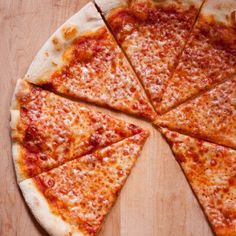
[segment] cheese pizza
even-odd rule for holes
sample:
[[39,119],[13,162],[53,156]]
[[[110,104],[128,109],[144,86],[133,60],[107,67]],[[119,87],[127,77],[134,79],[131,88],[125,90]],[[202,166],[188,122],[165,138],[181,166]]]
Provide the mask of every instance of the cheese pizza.
[[148,135],[144,130],[142,132],[103,149],[101,149],[91,154],[86,155],[66,163],[47,172],[38,175],[33,178],[25,180],[19,184],[27,203],[38,221],[51,235],[58,236],[79,236],[96,235],[101,228],[105,217],[114,203],[131,170],[137,158]]
[[236,236],[236,157],[236,150],[207,142],[171,131],[163,127],[161,131],[164,135],[169,143],[176,158],[183,170],[205,213],[217,236]]
[[142,129],[134,125],[111,117],[102,113],[93,111],[85,106],[41,89],[22,80],[19,80],[16,88],[11,110],[11,122],[13,145],[13,155],[17,173],[18,180],[20,181],[26,178],[32,177],[40,173],[62,164],[67,161],[92,152],[99,148],[110,145],[130,136],[140,133]]
[[24,77],[17,82],[11,106],[11,126],[12,150],[18,184],[28,205],[39,223],[53,236],[95,236],[100,231],[104,221],[133,167],[149,134],[142,128],[99,112],[88,104],[82,102],[103,106],[149,120],[155,124],[168,141],[203,209],[216,235],[221,236],[236,236],[236,72],[236,0],[221,1],[217,0],[96,0],[97,8],[93,2],[89,3],[62,25],[47,41],[38,52]]
[[215,0],[208,0],[204,5],[189,41],[186,46],[177,68],[173,76],[169,81],[162,99],[160,109],[162,113],[167,111],[188,99],[196,95],[200,92],[209,88],[236,73],[236,0],[230,0],[223,1]]
[[166,127],[172,130],[175,130],[185,134],[192,135],[196,137],[205,139],[215,143],[225,145],[236,149],[236,112],[235,108],[236,102],[236,77],[234,76],[233,78],[227,81],[204,93],[198,97],[188,102],[184,103],[176,108],[158,117],[158,118],[155,122],[156,125]]
[[165,87],[177,64],[180,55],[188,38],[197,16],[203,0],[180,1],[176,0],[166,0],[162,1],[146,0],[134,0],[130,1],[126,0],[96,0],[97,5],[99,6],[105,16],[108,23],[112,30],[114,35],[127,55],[137,74],[141,80],[157,112],[159,112],[159,105],[165,90]]
[[43,46],[38,53],[32,63],[25,77],[26,80],[33,83],[41,86],[49,90],[85,101],[94,103],[98,105],[106,106],[151,120],[155,118],[155,112],[150,104],[144,91],[136,76],[124,55],[111,34],[106,27],[100,15],[92,2],[86,5],[86,6],[73,16],[54,33]]

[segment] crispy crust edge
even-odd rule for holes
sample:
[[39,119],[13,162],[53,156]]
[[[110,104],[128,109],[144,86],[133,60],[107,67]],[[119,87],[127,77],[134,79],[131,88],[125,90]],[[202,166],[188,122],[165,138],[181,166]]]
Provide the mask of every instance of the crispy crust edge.
[[126,7],[128,5],[128,1],[126,0],[95,0],[95,2],[105,16],[109,15],[112,10],[117,8],[120,7]]
[[[129,3],[129,1],[127,0],[95,0],[95,2],[101,10],[106,17],[115,9],[121,7],[127,7]],[[197,8],[198,8],[202,5],[203,1],[204,0],[182,0],[181,3],[185,7],[189,7],[187,6],[193,5]],[[176,1],[175,3],[173,0],[164,0],[166,1],[155,2],[155,4],[162,6],[166,6],[175,4],[176,5],[180,4]],[[139,0],[135,2],[146,2],[146,0]]]
[[227,25],[233,27],[231,26],[236,27],[236,17],[235,19],[236,11],[236,1],[234,0],[227,0],[223,1],[219,0],[206,0],[205,4],[203,6],[202,10],[200,14],[200,18],[203,17],[208,19],[211,20],[212,18],[219,22],[221,22]]
[[[34,216],[39,223],[50,235],[55,236],[84,236],[86,235],[75,226],[70,224],[66,222],[60,217],[53,213],[46,199],[43,195],[38,188],[36,182],[35,184],[34,178],[30,178],[23,181],[18,184],[21,190],[25,200],[31,211]],[[136,157],[134,160],[133,164],[130,169],[130,172],[133,167],[142,150],[145,143],[149,135],[149,131],[144,130],[140,133],[121,141],[121,142],[125,142],[125,140],[128,142],[135,143],[138,148],[135,153]],[[121,188],[123,187],[124,183],[123,183]],[[128,173],[127,177],[130,175]]]
[[14,93],[12,99],[10,110],[10,117],[11,115],[10,122],[11,133],[12,145],[12,156],[16,174],[17,181],[18,183],[26,178],[27,178],[20,166],[21,166],[20,162],[22,153],[22,146],[17,142],[17,138],[20,134],[18,130],[18,125],[20,121],[20,105],[18,101],[17,97],[29,93],[30,89],[30,88],[29,84],[21,79],[18,79],[16,85]]
[[50,75],[61,67],[61,65],[65,63],[63,60],[63,53],[65,52],[65,48],[77,37],[86,33],[93,32],[101,27],[105,26],[101,16],[92,2],[90,2],[86,5],[70,18],[56,30],[44,44],[38,52],[32,62],[24,78],[26,80],[32,83],[39,85],[48,82]]
[[22,150],[23,150],[21,145],[19,143],[15,142],[13,142],[12,145],[12,153],[13,161],[15,169],[16,178],[18,183],[19,183],[24,180],[28,177],[21,168],[21,166],[20,162],[22,154]]
[[28,179],[19,183],[19,186],[23,194],[25,200],[31,211],[41,226],[46,229],[49,234],[53,236],[85,236],[85,234],[81,232],[74,226],[69,224],[63,220],[58,216],[55,215],[50,209],[50,207],[43,195],[40,193],[35,184],[33,179]]

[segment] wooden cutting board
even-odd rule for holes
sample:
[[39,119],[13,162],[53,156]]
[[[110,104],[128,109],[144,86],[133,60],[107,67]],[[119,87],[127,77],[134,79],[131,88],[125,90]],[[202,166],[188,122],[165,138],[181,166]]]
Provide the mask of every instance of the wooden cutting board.
[[[48,235],[34,219],[24,202],[16,183],[11,153],[11,143],[9,135],[9,107],[16,80],[24,75],[35,54],[55,29],[69,17],[79,10],[87,1],[67,0],[0,0],[0,76],[0,156],[1,160],[0,165],[0,236],[31,236]],[[100,108],[94,108],[139,125],[150,130],[151,134],[137,163],[122,192],[116,204],[109,215],[100,235],[105,236],[194,236],[204,236],[213,235],[211,230],[186,180],[174,158],[168,146],[159,133],[152,125],[146,122],[126,115]]]

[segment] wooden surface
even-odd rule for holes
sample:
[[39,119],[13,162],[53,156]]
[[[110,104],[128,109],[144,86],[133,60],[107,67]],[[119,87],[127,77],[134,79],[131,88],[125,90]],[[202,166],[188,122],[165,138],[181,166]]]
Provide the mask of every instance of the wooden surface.
[[[35,221],[25,204],[16,183],[11,154],[11,146],[9,134],[9,107],[16,79],[24,75],[35,54],[54,30],[70,16],[80,9],[86,1],[67,0],[62,1],[44,0],[0,0],[0,70],[1,74],[0,81],[0,164],[0,236],[32,236],[47,235]],[[117,203],[109,215],[100,236],[200,236],[212,235],[211,230],[186,180],[174,158],[168,146],[157,131],[148,123],[128,116],[103,109],[95,108],[133,122],[149,129],[151,134],[140,157],[119,198]]]

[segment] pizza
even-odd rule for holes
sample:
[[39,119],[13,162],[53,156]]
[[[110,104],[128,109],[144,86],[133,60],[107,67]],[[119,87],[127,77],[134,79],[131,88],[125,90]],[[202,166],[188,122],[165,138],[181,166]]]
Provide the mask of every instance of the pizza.
[[94,236],[99,233],[106,217],[117,198],[150,133],[139,126],[115,118],[94,108],[91,104],[112,109],[150,121],[165,137],[184,172],[212,227],[217,236],[236,236],[236,67],[236,0],[221,1],[215,0],[164,0],[160,1],[148,0],[96,0],[96,6],[90,2],[61,26],[47,41],[38,52],[24,77],[17,82],[10,109],[12,149],[17,181],[28,206],[37,220],[51,236]]
[[204,211],[217,236],[232,236],[236,235],[236,156],[236,150],[219,145],[203,141],[203,140],[183,135],[177,132],[171,131],[163,127],[161,131],[169,143],[176,158],[186,176]]
[[126,138],[142,132],[143,130],[137,126],[111,117],[111,116],[96,112],[81,104],[56,95],[50,92],[19,79],[16,88],[11,110],[11,122],[13,145],[13,154],[18,180],[21,181],[27,178],[32,177],[56,167],[68,161],[92,152],[99,148],[107,146],[120,141]]
[[96,0],[97,5],[99,6],[105,16],[108,23],[112,30],[114,35],[127,55],[137,74],[141,80],[157,112],[160,112],[159,106],[167,83],[178,63],[179,58],[194,24],[203,0],[180,1],[174,0],[155,1],[153,0],[134,0],[130,1],[126,0]]
[[144,130],[142,132],[126,139],[94,152],[75,159],[49,171],[23,181],[19,184],[27,203],[31,209],[39,223],[52,235],[58,236],[71,235],[75,236],[84,235],[96,235],[101,228],[103,222],[105,217],[114,203],[132,168],[137,158],[148,135]]
[[182,104],[176,108],[169,111],[161,116],[159,116],[155,122],[156,125],[178,131],[185,134],[192,135],[196,137],[211,141],[217,144],[220,144],[234,148],[236,148],[236,112],[235,108],[236,104],[236,76],[228,80],[206,92],[200,95],[196,98],[188,102]]
[[96,9],[93,3],[89,3],[82,9],[78,13],[73,16],[55,32],[43,46],[34,59],[25,77],[27,81],[43,87],[54,92],[85,101],[94,103],[98,105],[106,106],[151,120],[155,118],[155,113],[147,98],[147,97],[140,83],[124,55],[111,34],[106,27],[101,16]]
[[169,81],[162,99],[160,110],[163,113],[178,105],[188,99],[195,96],[201,92],[228,78],[236,73],[236,0],[230,0],[223,1],[215,0],[208,0],[203,6],[201,13],[183,53],[176,70],[174,74]]

